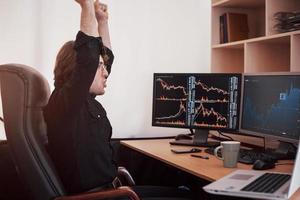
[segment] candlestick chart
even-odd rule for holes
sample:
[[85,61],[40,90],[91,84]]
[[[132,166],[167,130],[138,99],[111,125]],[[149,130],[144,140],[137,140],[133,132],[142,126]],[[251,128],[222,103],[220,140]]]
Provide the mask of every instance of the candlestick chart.
[[213,74],[157,74],[154,78],[154,94],[153,125],[160,125],[180,127],[207,128],[222,129],[235,129],[237,125],[238,115],[237,108],[238,110],[239,92],[239,77],[231,75],[213,76]]

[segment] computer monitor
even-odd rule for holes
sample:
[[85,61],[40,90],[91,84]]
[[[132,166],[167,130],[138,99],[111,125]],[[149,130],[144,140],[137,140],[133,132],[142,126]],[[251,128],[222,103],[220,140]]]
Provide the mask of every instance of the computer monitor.
[[154,73],[153,96],[153,105],[152,126],[168,127],[196,129],[196,131],[193,142],[206,143],[207,141],[208,130],[229,130],[233,131],[238,129],[240,93],[241,78],[241,74],[237,74],[205,73],[201,74],[169,73]]
[[243,96],[240,118],[240,132],[252,135],[277,139],[281,141],[298,143],[300,132],[300,73],[270,73],[268,74],[244,74],[242,89],[242,98]]

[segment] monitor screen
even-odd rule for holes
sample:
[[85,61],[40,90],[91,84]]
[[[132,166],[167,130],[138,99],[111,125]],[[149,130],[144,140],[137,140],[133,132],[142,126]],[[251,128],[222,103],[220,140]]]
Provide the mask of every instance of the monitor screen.
[[184,128],[203,129],[211,129],[234,130],[238,129],[238,120],[240,95],[241,75],[239,74],[216,74],[212,73],[206,74],[178,74],[154,73],[154,80],[153,103],[152,125],[155,126]]
[[265,137],[268,136],[277,137],[284,139],[298,140],[300,131],[300,73],[284,73],[279,74],[273,73],[275,74],[265,74],[255,75],[245,74],[243,84],[243,96],[241,114],[241,118],[240,131],[243,133],[252,134]]

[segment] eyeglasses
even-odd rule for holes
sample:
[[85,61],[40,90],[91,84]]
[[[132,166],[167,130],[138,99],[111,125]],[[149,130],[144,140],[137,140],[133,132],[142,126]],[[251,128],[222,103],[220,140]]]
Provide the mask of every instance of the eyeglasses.
[[105,62],[100,61],[98,67],[103,69],[104,70],[108,71],[107,70],[107,66],[103,63]]

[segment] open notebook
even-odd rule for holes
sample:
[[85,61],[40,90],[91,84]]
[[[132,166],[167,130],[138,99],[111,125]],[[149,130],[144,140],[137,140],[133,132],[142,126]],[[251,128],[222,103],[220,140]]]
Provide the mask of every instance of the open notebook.
[[222,178],[202,188],[206,191],[206,192],[216,194],[241,197],[246,197],[255,198],[276,200],[289,199],[293,194],[300,186],[300,147],[299,149],[300,142],[299,142],[297,155],[295,160],[294,169],[292,174],[280,173],[264,171],[246,170],[237,170]]

